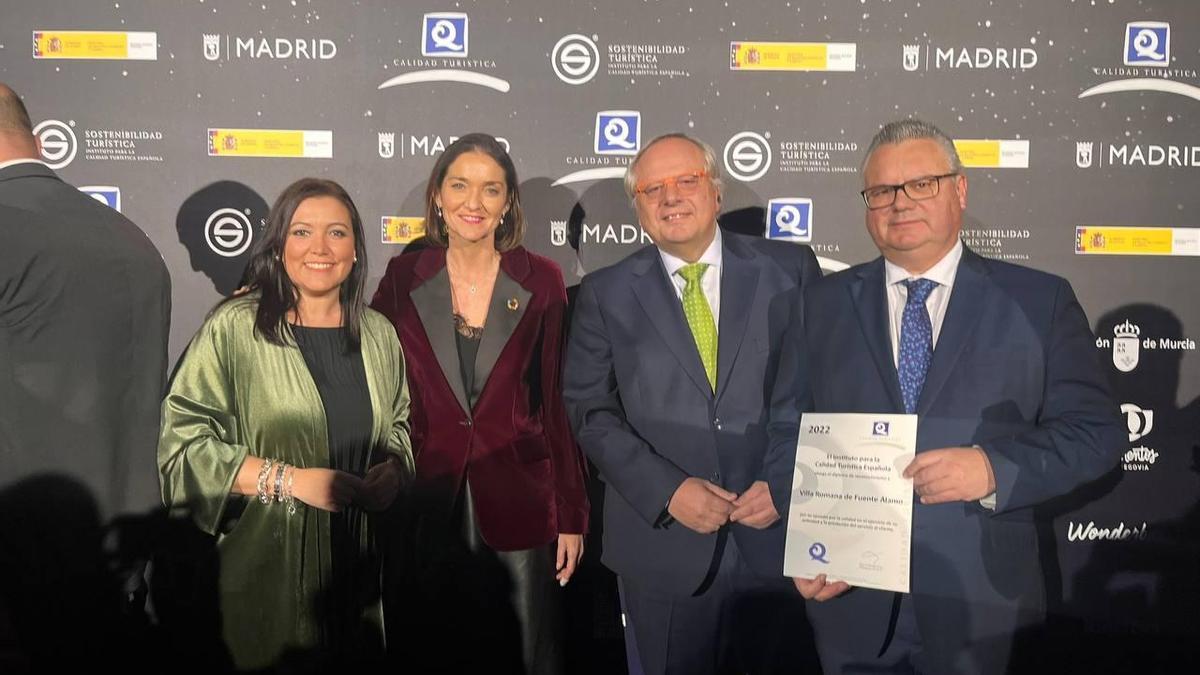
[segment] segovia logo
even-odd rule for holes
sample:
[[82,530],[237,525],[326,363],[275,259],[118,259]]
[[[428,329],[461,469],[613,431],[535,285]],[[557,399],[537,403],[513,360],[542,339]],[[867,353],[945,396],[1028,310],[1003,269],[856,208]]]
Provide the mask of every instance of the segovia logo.
[[1136,441],[1148,435],[1153,428],[1153,410],[1144,410],[1132,403],[1125,403],[1120,406],[1121,411],[1126,417],[1127,427],[1129,434],[1128,438],[1130,442]]
[[1124,454],[1122,458],[1122,467],[1125,472],[1133,472],[1138,471],[1142,472],[1149,471],[1156,461],[1159,455],[1154,449],[1143,446],[1139,446],[1131,449]]
[[598,71],[600,60],[597,44],[592,39],[580,34],[569,34],[560,39],[555,45],[551,54],[551,65],[558,78],[567,84],[580,85],[592,80]]

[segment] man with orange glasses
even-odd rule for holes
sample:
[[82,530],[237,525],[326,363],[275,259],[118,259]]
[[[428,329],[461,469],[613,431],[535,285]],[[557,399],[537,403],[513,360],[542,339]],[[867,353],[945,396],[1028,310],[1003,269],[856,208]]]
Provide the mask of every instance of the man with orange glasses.
[[771,649],[747,647],[745,636],[763,643],[781,622],[764,612],[738,612],[746,599],[790,587],[781,577],[783,530],[780,517],[789,501],[795,446],[796,392],[804,381],[793,338],[784,331],[799,324],[801,290],[821,274],[809,247],[722,232],[717,225],[722,183],[714,153],[708,145],[681,133],[653,139],[632,161],[624,179],[642,227],[655,244],[584,278],[578,295],[564,372],[564,395],[579,442],[605,481],[603,562],[620,577],[630,672],[698,674],[755,669]]

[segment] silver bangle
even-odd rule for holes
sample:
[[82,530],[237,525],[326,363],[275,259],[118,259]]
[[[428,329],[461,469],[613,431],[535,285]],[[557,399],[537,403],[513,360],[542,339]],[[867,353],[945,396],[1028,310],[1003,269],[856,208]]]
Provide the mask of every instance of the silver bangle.
[[283,487],[283,480],[285,471],[288,466],[285,462],[279,461],[277,467],[276,475],[274,483],[274,491],[273,496],[275,502],[283,502],[283,497],[282,493]]
[[264,458],[263,463],[258,474],[257,485],[257,495],[260,502],[265,505],[270,503],[271,499],[267,492],[267,482],[269,473],[273,462],[271,458]]
[[294,515],[297,509],[293,490],[296,467],[291,466],[289,471],[286,485],[284,495],[288,516]]

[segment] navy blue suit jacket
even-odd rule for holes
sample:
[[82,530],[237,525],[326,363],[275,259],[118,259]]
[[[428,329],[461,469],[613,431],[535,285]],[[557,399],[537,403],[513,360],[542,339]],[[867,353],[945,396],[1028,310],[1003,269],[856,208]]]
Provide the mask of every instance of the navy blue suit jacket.
[[[911,577],[914,608],[928,649],[941,644],[969,644],[986,636],[1010,634],[1021,622],[1039,615],[1044,604],[1032,508],[1114,468],[1125,439],[1123,426],[1109,392],[1087,320],[1068,282],[1060,277],[981,257],[968,249],[964,251],[918,407],[917,451],[978,444],[988,456],[995,474],[997,505],[993,513],[974,501],[925,506],[914,500]],[[821,412],[904,412],[889,331],[884,260],[880,258],[824,278],[810,289],[805,300],[805,335],[814,410]],[[840,598],[808,606],[819,640],[843,640],[849,649],[854,641],[874,654],[885,638],[893,594],[856,588]]]
[[[777,420],[794,421],[797,384],[804,376],[797,367],[779,368],[787,327],[798,325],[801,289],[821,274],[810,248],[724,232],[718,341],[717,392],[712,392],[680,303],[655,247],[644,248],[616,264],[585,276],[577,296],[564,371],[564,396],[579,443],[605,481],[603,562],[617,573],[667,593],[688,596],[699,588],[713,559],[717,535],[696,533],[679,523],[656,527],[671,496],[686,477],[701,477],[740,495],[756,480],[767,480],[779,513],[786,514],[794,457],[794,439]],[[730,524],[739,549],[751,568],[762,575],[781,576],[783,527],[778,523],[764,531]]]

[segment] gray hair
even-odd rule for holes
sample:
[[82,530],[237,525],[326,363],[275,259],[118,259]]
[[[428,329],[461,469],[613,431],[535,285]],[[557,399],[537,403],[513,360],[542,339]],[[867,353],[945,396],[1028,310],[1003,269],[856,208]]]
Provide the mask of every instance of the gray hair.
[[658,136],[652,140],[641,149],[629,164],[624,175],[624,188],[627,195],[632,201],[636,198],[635,192],[637,184],[636,166],[646,152],[658,142],[670,139],[679,139],[689,142],[702,152],[704,160],[704,170],[716,189],[719,198],[723,193],[723,182],[718,161],[714,149],[702,140],[681,132],[673,132]]
[[950,165],[950,171],[954,173],[962,173],[963,166],[952,139],[935,125],[916,118],[910,118],[889,122],[874,136],[867,150],[860,167],[860,172],[864,170],[872,154],[879,146],[887,144],[897,144],[905,141],[926,139],[935,141],[939,145]]

